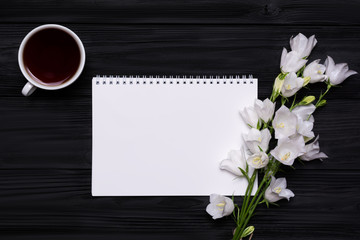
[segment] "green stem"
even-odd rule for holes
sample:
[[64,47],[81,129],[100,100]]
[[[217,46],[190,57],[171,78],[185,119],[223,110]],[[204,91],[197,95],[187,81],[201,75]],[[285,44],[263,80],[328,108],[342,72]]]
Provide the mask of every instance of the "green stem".
[[237,225],[241,224],[241,221],[243,218],[247,203],[248,202],[251,195],[251,194],[254,184],[256,177],[257,170],[254,170],[254,171],[250,180],[247,188],[245,194],[244,199],[241,210],[240,215],[240,219],[238,219]]
[[267,181],[267,177],[268,171],[267,171],[264,176],[261,183],[260,184],[252,200],[249,205],[246,209],[248,211],[250,209],[259,193],[261,191],[263,184]]
[[[248,195],[245,202],[245,199],[242,206],[242,213],[240,222],[237,227],[233,238],[235,240],[239,240],[242,234],[245,229],[247,224],[250,219],[253,212],[251,209],[254,203],[255,199],[257,199],[256,202],[256,206],[261,198],[258,197],[263,195],[266,189],[266,188],[262,191],[263,186],[266,181],[267,183],[269,169],[268,169],[265,174],[257,190],[250,203],[249,205],[249,200],[251,195],[251,191],[248,192]],[[259,196],[259,194],[261,190],[262,190],[261,194]],[[249,216],[249,212],[251,212],[250,214]],[[256,169],[254,172],[255,173]]]
[[295,104],[296,99],[296,95],[295,93],[294,97],[291,107],[288,109],[291,111],[298,105],[298,104],[299,103]]
[[327,85],[327,90],[323,93],[325,94],[321,94],[315,106],[318,107],[319,107],[319,105],[324,96],[328,93],[332,86],[329,82]]
[[264,123],[264,124],[262,128],[262,130],[268,128],[268,122]]
[[[266,190],[270,183],[271,182],[267,181],[264,189],[258,197],[255,203],[249,210],[249,211],[248,215],[244,223],[244,227],[242,228],[246,229],[245,228],[253,215],[253,213],[257,207],[259,203],[259,202],[262,198],[265,193]],[[242,232],[244,231],[243,229]]]
[[[254,212],[260,201],[263,197],[271,181],[269,181],[269,177],[270,177],[269,173],[271,172],[271,175],[275,175],[278,170],[280,164],[277,160],[270,165],[269,163],[269,168],[267,169],[261,182],[252,200],[249,205],[250,194],[251,196],[251,190],[248,194],[246,201],[244,200],[242,208],[242,213],[240,223],[238,224],[233,237],[233,240],[239,240],[243,233]],[[251,178],[253,179],[254,174]]]

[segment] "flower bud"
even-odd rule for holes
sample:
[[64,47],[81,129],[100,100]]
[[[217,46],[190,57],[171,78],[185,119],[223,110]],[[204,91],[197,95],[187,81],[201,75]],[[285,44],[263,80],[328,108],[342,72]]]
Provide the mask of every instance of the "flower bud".
[[305,77],[304,80],[303,86],[305,86],[310,82],[311,78],[312,77]]
[[317,105],[317,107],[321,107],[325,105],[326,105],[327,101],[324,99],[322,99]]
[[254,226],[248,226],[244,231],[242,234],[241,238],[247,237],[248,236],[253,233],[255,229]]
[[298,105],[307,105],[311,103],[315,100],[315,97],[313,96],[307,96],[305,97],[300,101]]
[[273,92],[278,93],[281,91],[284,81],[284,79],[280,79],[278,76],[275,80],[273,88]]

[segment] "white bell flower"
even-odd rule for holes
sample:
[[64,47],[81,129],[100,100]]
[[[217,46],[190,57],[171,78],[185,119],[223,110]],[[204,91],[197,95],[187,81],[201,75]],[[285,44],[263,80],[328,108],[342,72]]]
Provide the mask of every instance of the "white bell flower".
[[290,44],[292,51],[294,51],[298,52],[301,58],[305,58],[309,56],[312,50],[315,46],[317,42],[317,41],[314,34],[308,38],[304,35],[301,33],[300,32],[297,36],[293,37],[290,38]]
[[271,182],[269,187],[266,189],[265,194],[265,199],[269,202],[273,203],[285,198],[289,201],[290,197],[294,197],[295,195],[292,191],[286,188],[287,187],[287,183],[285,178],[280,178],[276,179],[273,175],[271,181]]
[[307,60],[303,59],[300,54],[296,51],[293,51],[287,52],[286,48],[283,48],[280,64],[281,71],[284,73],[291,72],[296,72],[299,70],[306,64]]
[[244,135],[243,135],[246,146],[247,146],[251,153],[256,153],[261,152],[260,147],[264,153],[268,150],[269,144],[271,138],[271,134],[269,130],[266,128],[260,131],[254,128],[253,128],[249,130],[248,134]]
[[258,169],[263,168],[268,165],[269,161],[269,159],[268,155],[263,152],[258,152],[260,153],[256,153],[247,158],[247,162],[249,166],[253,167],[254,169]]
[[285,77],[284,82],[282,86],[281,92],[284,97],[290,97],[292,96],[303,87],[304,81],[304,79],[300,77],[297,77],[296,73],[295,72],[291,72]]
[[254,128],[257,128],[258,120],[259,122],[259,117],[256,112],[254,108],[252,107],[245,107],[240,113],[244,121],[250,126]]
[[258,99],[255,100],[254,108],[258,116],[266,123],[271,120],[274,114],[275,107],[275,103],[274,103],[267,98],[263,101],[262,101]]
[[238,169],[240,168],[244,170],[246,169],[246,158],[244,152],[245,151],[235,150],[231,150],[228,154],[228,155],[227,159],[222,160],[220,164],[220,169],[225,170],[237,176],[243,176],[242,172]]
[[303,72],[303,77],[306,78],[310,78],[310,83],[322,82],[326,80],[328,78],[326,77],[328,76],[324,75],[326,68],[324,65],[320,64],[319,65],[320,59],[317,59],[306,66]]
[[349,70],[347,63],[343,63],[335,64],[334,60],[329,56],[328,56],[325,62],[326,70],[326,74],[332,86],[333,85],[337,85],[341,83],[347,78],[352,75],[357,74],[357,72],[352,70]]
[[[311,122],[308,114],[304,114],[298,109],[294,108],[292,112],[293,114],[294,112],[297,117],[297,123],[296,130],[297,128],[297,133],[305,137],[307,138],[305,139],[311,139],[315,137],[314,132],[312,131],[314,124],[314,117],[312,116]],[[311,106],[306,108],[305,109],[309,112],[313,113],[314,110],[311,110],[314,108]]]
[[302,120],[298,115],[297,128],[297,132],[301,135],[309,139],[311,139],[315,137],[314,132],[312,130],[314,125],[313,122],[307,121]]
[[214,219],[222,218],[222,217],[230,215],[233,211],[234,209],[234,205],[233,201],[229,198],[218,194],[211,194],[210,197],[210,202],[206,208],[206,212]]
[[283,105],[276,111],[275,116],[273,120],[272,125],[275,131],[275,138],[277,139],[286,138],[296,133],[297,120],[297,116],[288,109],[285,105]]
[[316,110],[316,106],[312,104],[310,104],[308,105],[302,106],[298,106],[293,109],[292,112],[302,119],[303,121],[307,121],[314,122],[314,116],[313,118],[312,113]]
[[304,138],[300,135],[298,135],[292,138],[282,139],[278,140],[278,145],[270,152],[272,156],[280,162],[285,165],[291,165],[293,164],[295,159],[300,156],[304,154],[306,152]]
[[321,160],[324,158],[328,158],[328,157],[325,153],[321,152],[320,153],[319,141],[318,143],[319,136],[317,136],[315,140],[312,143],[305,145],[305,149],[306,153],[304,155],[300,156],[300,159],[306,161],[310,161],[315,159],[319,159]]

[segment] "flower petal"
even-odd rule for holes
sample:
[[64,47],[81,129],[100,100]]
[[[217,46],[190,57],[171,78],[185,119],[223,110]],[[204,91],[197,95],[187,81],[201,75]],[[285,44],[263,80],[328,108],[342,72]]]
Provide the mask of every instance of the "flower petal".
[[[295,114],[303,120],[305,121],[309,120],[310,122],[309,115],[310,117],[315,110],[316,110],[316,106],[312,104],[308,104],[310,105],[303,106],[299,106],[294,108],[291,112]],[[311,122],[313,122],[312,120]]]
[[221,199],[222,195],[216,194],[211,194],[210,197],[210,202],[212,202],[217,201],[220,197]]
[[290,110],[284,105],[283,105],[276,111],[275,116],[273,120],[272,125],[275,130],[275,138],[277,139],[286,138],[296,133],[297,117],[294,113],[290,112]]
[[326,58],[324,65],[326,66],[326,73],[329,72],[330,72],[334,69],[335,65],[335,63],[333,59],[329,56],[327,56],[327,60]]
[[226,197],[225,198],[225,207],[224,209],[223,216],[227,216],[231,214],[232,214],[232,213],[234,209],[234,204],[232,200],[230,198]]
[[350,70],[346,72],[345,77],[346,78],[347,78],[355,74],[358,74],[356,71]]
[[280,187],[281,189],[285,189],[287,186],[286,178],[279,178],[277,179],[276,180],[274,186],[274,188],[272,190],[277,187]]
[[245,169],[246,165],[246,161],[245,156],[243,151],[237,150],[233,150],[228,153],[228,158],[221,161],[220,165],[220,169],[228,171],[233,174],[237,176],[244,176],[238,168]]
[[221,170],[225,170],[237,176],[243,176],[243,175],[239,169],[239,167],[235,166],[235,165],[232,160],[228,159],[224,159],[226,160],[222,160],[220,164],[220,168]]
[[281,68],[285,63],[287,53],[287,49],[285,48],[283,48],[281,56],[280,67]]
[[291,190],[287,189],[283,189],[279,194],[280,197],[285,198],[289,201],[290,197],[294,197],[295,195]]

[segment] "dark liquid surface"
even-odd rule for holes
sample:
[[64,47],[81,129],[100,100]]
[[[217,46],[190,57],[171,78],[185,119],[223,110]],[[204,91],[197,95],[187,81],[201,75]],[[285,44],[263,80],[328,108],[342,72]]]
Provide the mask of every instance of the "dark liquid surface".
[[36,33],[30,38],[25,46],[23,56],[24,64],[27,71],[32,77],[35,80],[44,85],[59,85],[70,79],[76,72],[80,63],[80,50],[75,40],[70,35],[63,31],[58,29],[45,29]]

